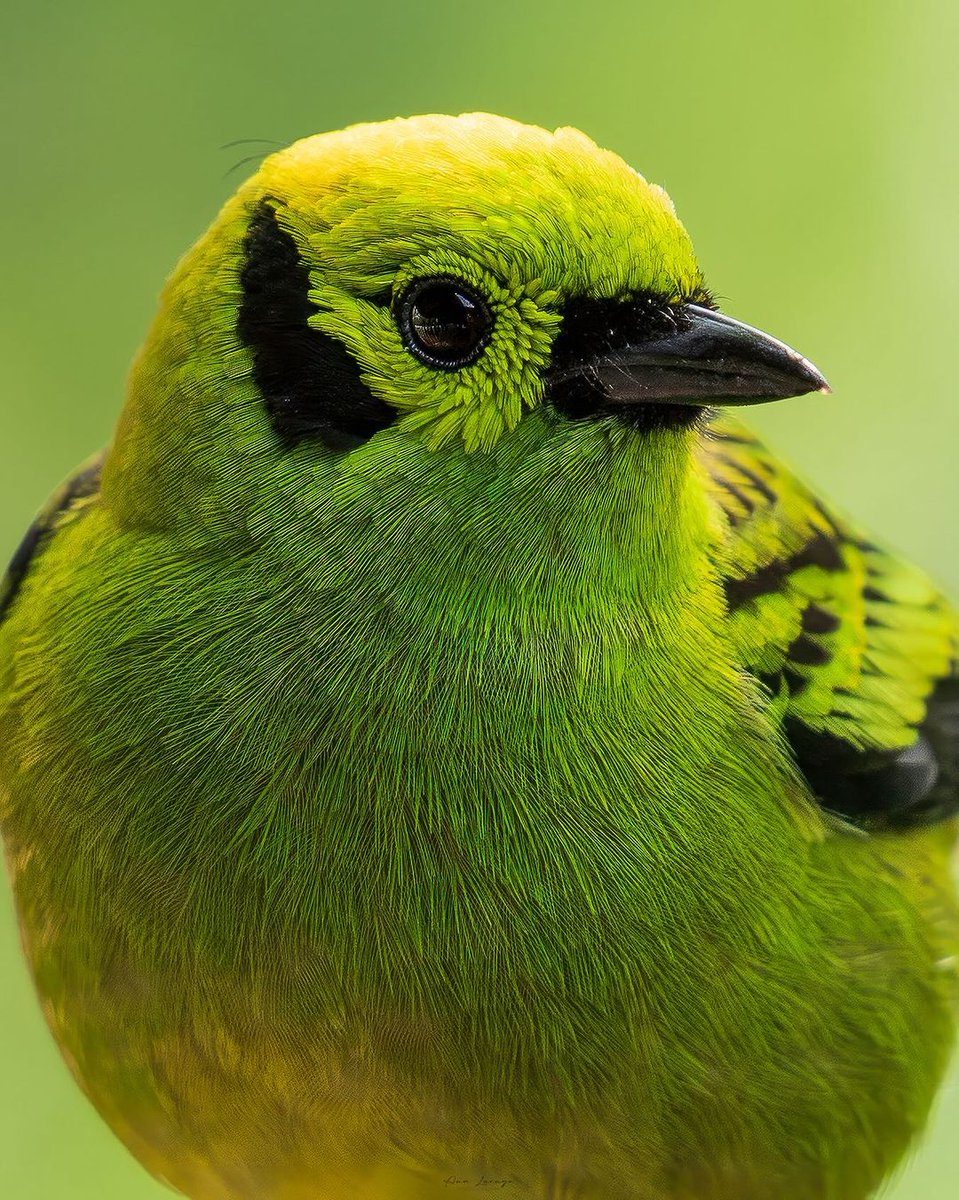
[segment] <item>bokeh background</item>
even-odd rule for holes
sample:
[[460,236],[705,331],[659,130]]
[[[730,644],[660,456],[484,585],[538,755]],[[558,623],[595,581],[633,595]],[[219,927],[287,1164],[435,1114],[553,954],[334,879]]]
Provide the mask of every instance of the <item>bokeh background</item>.
[[[667,187],[693,236],[710,281],[728,311],[791,342],[818,362],[835,391],[756,411],[755,423],[828,494],[959,591],[959,389],[956,384],[956,282],[959,277],[959,82],[959,7],[951,0],[811,0],[783,6],[764,0],[686,0],[681,5],[630,0],[485,0],[481,3],[164,0],[163,4],[5,0],[0,48],[0,363],[0,559],[5,559],[47,493],[75,464],[107,439],[121,402],[127,365],[143,334],[164,276],[253,164],[231,169],[258,145],[224,146],[243,138],[289,139],[354,122],[425,111],[491,110],[549,126],[576,124]],[[147,1200],[167,1194],[129,1158],[77,1091],[47,1034],[19,955],[9,894],[0,890],[0,1196],[5,1200]],[[929,1140],[887,1194],[897,1200],[941,1200],[955,1194],[959,1152],[959,1072],[945,1092]]]

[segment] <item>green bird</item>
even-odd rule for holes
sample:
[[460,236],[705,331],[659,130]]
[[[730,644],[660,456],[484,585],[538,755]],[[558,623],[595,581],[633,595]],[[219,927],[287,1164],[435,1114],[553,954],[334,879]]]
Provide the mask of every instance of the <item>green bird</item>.
[[819,500],[724,409],[826,389],[817,368],[777,340],[719,313],[667,194],[574,129],[544,130],[476,113],[390,121],[305,139],[265,160],[176,269],[137,360],[113,443],[58,494],[27,536],[5,579],[0,632],[0,811],[24,942],[46,1018],[78,1082],[119,1137],[152,1173],[195,1200],[431,1200],[484,1189],[531,1200],[855,1200],[873,1193],[921,1131],[951,1050],[959,995],[959,918],[950,867],[959,805],[957,617],[934,584]]

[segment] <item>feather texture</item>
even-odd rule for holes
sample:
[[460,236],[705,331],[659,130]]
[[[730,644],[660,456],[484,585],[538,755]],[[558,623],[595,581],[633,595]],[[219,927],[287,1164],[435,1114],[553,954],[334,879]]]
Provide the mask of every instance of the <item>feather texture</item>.
[[[878,549],[824,507],[739,425],[717,419],[708,435],[664,405],[653,423],[561,410],[551,401],[552,355],[566,317],[652,296],[680,308],[707,295],[690,242],[664,193],[574,130],[543,131],[479,114],[395,121],[308,139],[267,159],[176,269],[131,377],[125,409],[100,471],[65,489],[30,533],[7,581],[0,635],[0,816],[26,948],[47,1019],[85,1092],[146,1167],[196,1200],[449,1199],[451,1177],[506,1179],[531,1200],[864,1200],[901,1158],[925,1121],[954,1037],[959,927],[951,878],[956,730],[953,616],[924,576]],[[494,320],[489,343],[461,370],[436,371],[409,350],[395,307],[413,280],[458,279]]]
[[959,808],[955,777],[955,717],[957,626],[956,611],[922,571],[877,544],[832,511],[736,420],[725,415],[714,422],[703,441],[700,455],[712,494],[727,519],[728,533],[717,555],[729,606],[729,630],[743,663],[771,691],[774,712],[799,763],[821,801],[834,812],[874,829],[945,819]]

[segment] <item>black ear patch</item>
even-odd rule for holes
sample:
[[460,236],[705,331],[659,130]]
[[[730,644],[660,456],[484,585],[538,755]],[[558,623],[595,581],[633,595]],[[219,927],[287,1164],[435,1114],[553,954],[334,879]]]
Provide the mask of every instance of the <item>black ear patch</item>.
[[264,200],[254,212],[244,244],[245,255],[240,277],[242,292],[237,328],[240,339],[253,353],[253,377],[266,403],[274,430],[287,447],[305,440],[319,439],[336,451],[349,449],[391,424],[398,414],[361,382],[359,365],[342,343],[309,325],[309,318],[318,310],[309,297],[309,271],[301,259],[292,235],[280,227],[274,206]]

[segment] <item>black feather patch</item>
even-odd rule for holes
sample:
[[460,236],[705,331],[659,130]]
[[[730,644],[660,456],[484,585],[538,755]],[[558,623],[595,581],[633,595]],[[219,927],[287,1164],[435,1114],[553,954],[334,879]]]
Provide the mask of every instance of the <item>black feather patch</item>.
[[549,398],[555,409],[570,420],[611,418],[642,432],[660,428],[686,428],[698,423],[706,411],[704,407],[667,403],[608,404],[606,394],[591,378],[587,370],[582,374],[568,374],[571,370],[636,343],[670,335],[675,332],[683,318],[665,296],[645,291],[620,299],[579,296],[568,299],[562,310],[562,322],[552,348],[551,363],[556,379],[549,384]]
[[731,613],[748,602],[760,596],[781,590],[784,583],[793,573],[807,566],[814,565],[831,572],[842,570],[845,566],[842,555],[834,540],[823,533],[814,536],[798,551],[789,557],[775,560],[741,579],[727,578],[724,583],[728,608]]
[[932,750],[938,766],[938,776],[935,783],[912,814],[913,822],[918,818],[924,824],[936,822],[959,814],[959,673],[955,669],[951,676],[939,681],[927,703],[926,716],[921,728],[922,735]]
[[671,335],[680,327],[681,318],[676,306],[671,306],[665,296],[654,293],[638,293],[621,299],[578,296],[568,299],[562,309],[562,322],[552,349],[552,364],[554,368],[564,371],[595,358],[621,350],[631,345]]
[[783,726],[796,760],[822,806],[869,830],[902,829],[935,823],[959,813],[959,677],[941,680],[927,702],[926,715],[913,745],[901,750],[863,750],[834,735],[814,731],[796,718],[787,718]]
[[805,632],[815,634],[830,634],[836,632],[841,626],[841,620],[833,614],[812,603],[807,606],[803,612],[802,619],[802,627]]
[[237,328],[241,340],[253,353],[253,377],[265,401],[274,430],[285,445],[292,446],[307,439],[319,439],[334,450],[345,450],[362,443],[395,420],[397,413],[362,383],[358,363],[341,342],[310,326],[309,318],[318,310],[309,297],[310,277],[291,234],[280,226],[275,206],[265,201],[253,213],[245,243],[245,256],[241,274],[242,295]]
[[19,591],[37,554],[57,524],[57,519],[77,501],[94,495],[99,491],[102,468],[102,457],[72,478],[51,501],[31,525],[14,554],[0,583],[0,622],[4,619]]
[[820,667],[829,663],[832,656],[828,649],[816,642],[805,634],[801,634],[787,647],[787,659],[793,663],[805,666],[815,666]]

